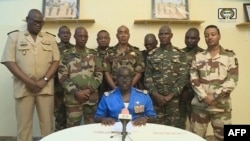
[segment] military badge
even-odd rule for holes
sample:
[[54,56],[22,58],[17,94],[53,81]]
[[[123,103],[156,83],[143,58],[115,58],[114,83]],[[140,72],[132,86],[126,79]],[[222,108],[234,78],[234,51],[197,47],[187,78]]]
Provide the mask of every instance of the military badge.
[[28,36],[29,36],[29,33],[27,32],[23,35]]
[[20,44],[21,48],[22,47],[28,46],[28,45],[25,41],[21,41]]
[[143,113],[145,109],[145,106],[143,105],[136,105],[138,106],[134,106],[135,113]]
[[46,40],[41,42],[43,43],[41,44],[46,45],[50,45],[52,43],[50,41]]

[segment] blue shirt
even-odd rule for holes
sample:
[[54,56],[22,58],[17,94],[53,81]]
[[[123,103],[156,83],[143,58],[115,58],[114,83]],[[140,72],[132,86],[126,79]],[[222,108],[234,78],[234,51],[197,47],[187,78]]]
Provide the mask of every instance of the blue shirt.
[[[124,102],[122,96],[120,88],[116,88],[116,89],[109,92],[105,92],[101,99],[100,104],[99,102],[98,108],[95,115],[96,118],[101,118],[110,117],[116,119],[117,122],[119,120],[118,117],[118,116],[121,112],[123,108],[125,108]],[[146,116],[149,117],[156,117],[156,114],[153,106],[152,101],[148,93],[142,90],[139,90],[133,87],[132,86],[130,100],[129,102],[128,109],[130,113],[132,116],[132,120],[134,120],[140,117]]]

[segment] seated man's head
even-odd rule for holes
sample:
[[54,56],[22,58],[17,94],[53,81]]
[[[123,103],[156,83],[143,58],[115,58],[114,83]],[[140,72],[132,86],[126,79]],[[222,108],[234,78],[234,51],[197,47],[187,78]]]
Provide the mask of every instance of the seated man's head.
[[131,69],[129,67],[125,66],[121,66],[118,70],[117,82],[119,87],[123,90],[129,90],[132,84],[133,77],[133,73]]

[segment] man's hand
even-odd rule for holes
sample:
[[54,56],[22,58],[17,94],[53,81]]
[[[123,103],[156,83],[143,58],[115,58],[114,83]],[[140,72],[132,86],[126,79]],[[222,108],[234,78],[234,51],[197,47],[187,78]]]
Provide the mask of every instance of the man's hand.
[[153,94],[153,95],[156,100],[158,105],[161,106],[165,105],[167,102],[168,101],[166,101],[164,96],[157,93]]
[[175,95],[171,93],[166,96],[164,96],[164,98],[167,104],[170,100],[172,100],[174,96]]
[[101,122],[102,124],[106,126],[110,126],[115,124],[115,119],[108,117],[110,118],[103,118]]
[[147,118],[145,117],[139,117],[141,118],[137,118],[137,119],[133,121],[133,125],[135,126],[139,126],[146,125],[147,121]]
[[89,90],[85,89],[86,90],[81,90],[77,91],[75,95],[76,99],[80,102],[86,102],[89,98],[90,95]]
[[216,105],[217,102],[216,101],[213,95],[214,94],[209,93],[203,100],[207,105],[212,106]]
[[30,83],[26,83],[26,86],[29,90],[30,91],[33,93],[37,93],[41,91],[42,87],[41,89],[40,87],[35,80],[31,79],[32,80],[28,82]]

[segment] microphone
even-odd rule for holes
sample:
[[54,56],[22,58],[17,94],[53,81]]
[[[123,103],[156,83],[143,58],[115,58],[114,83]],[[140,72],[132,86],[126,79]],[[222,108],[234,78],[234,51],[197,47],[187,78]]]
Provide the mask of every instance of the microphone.
[[122,141],[125,141],[125,138],[127,134],[126,128],[127,124],[131,119],[132,121],[132,116],[133,115],[129,114],[129,110],[127,108],[123,108],[125,109],[122,109],[121,114],[119,114],[119,117],[118,117],[122,124],[122,134],[121,132],[122,136]]

